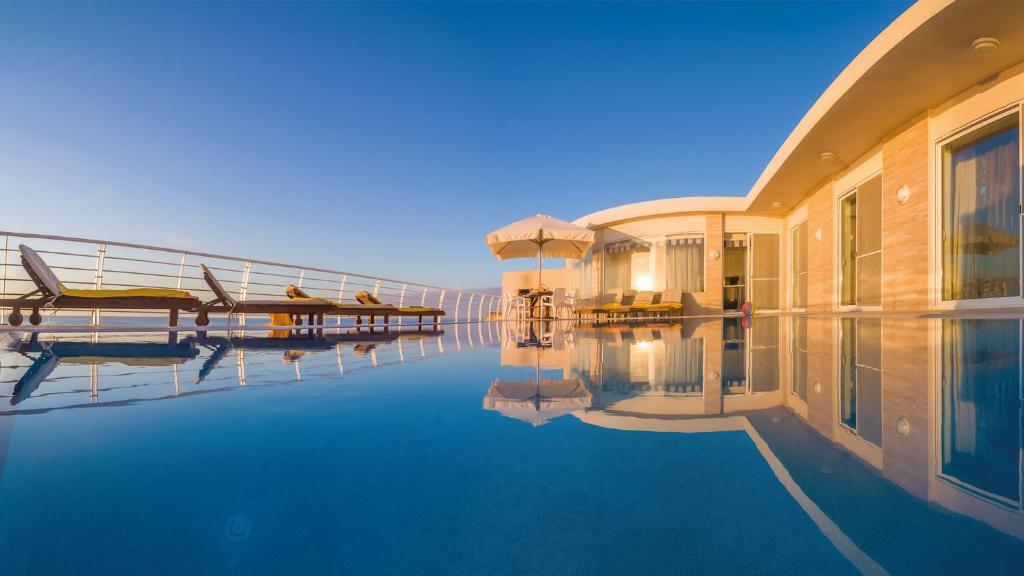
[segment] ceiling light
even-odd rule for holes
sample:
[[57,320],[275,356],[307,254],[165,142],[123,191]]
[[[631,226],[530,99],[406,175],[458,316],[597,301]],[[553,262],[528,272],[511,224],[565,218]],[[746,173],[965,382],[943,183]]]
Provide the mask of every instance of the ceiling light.
[[783,205],[784,204],[780,201],[774,201],[771,203],[771,207],[774,208],[781,208]]
[[837,154],[833,152],[829,151],[819,153],[819,159],[824,162],[835,162],[838,158]]
[[979,54],[990,54],[996,51],[1000,47],[1000,43],[998,39],[991,37],[979,37],[972,42],[972,49]]

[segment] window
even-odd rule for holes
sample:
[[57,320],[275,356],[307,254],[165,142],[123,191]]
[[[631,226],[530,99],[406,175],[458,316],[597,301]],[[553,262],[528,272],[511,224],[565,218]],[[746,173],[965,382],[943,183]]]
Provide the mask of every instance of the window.
[[779,264],[779,234],[752,234],[752,254],[751,297],[755,310],[779,310],[779,281],[780,277]]
[[704,238],[695,236],[689,237],[673,238],[666,241],[666,277],[665,288],[670,289],[681,289],[683,293],[699,293],[704,291]]
[[575,286],[577,289],[577,298],[582,299],[588,299],[593,297],[592,286],[592,266],[593,252],[588,250],[583,259],[573,260],[572,267],[575,273]]
[[792,229],[791,238],[792,265],[791,270],[791,308],[801,309],[807,307],[808,260],[807,223],[804,221]]
[[1020,296],[1020,134],[1018,113],[1014,113],[942,145],[942,300],[965,300]]
[[882,243],[881,238],[881,200],[882,178],[879,174],[864,182],[840,199],[839,217],[840,225],[840,304],[847,306],[881,306]]
[[649,274],[650,248],[648,244],[639,241],[627,240],[607,245],[605,249],[604,278],[604,288],[606,292],[613,290],[629,290],[633,289],[644,290],[650,290],[651,288],[643,285],[651,281]]

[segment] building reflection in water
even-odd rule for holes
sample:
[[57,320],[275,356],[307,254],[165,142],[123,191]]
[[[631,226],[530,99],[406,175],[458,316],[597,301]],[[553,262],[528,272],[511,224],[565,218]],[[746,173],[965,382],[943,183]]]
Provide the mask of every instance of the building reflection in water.
[[[745,417],[808,495],[821,478],[851,483],[851,497],[874,498],[873,490],[887,494],[877,513],[922,501],[938,505],[1024,541],[1022,470],[1021,320],[994,319],[830,318],[796,316],[689,320],[679,323],[633,325],[609,323],[575,327],[572,337],[542,352],[543,370],[561,370],[564,380],[582,382],[590,392],[589,405],[570,412],[590,424],[625,429],[708,431],[736,416]],[[503,347],[502,365],[527,366],[536,361],[529,348]],[[935,521],[934,514],[921,512],[924,524]],[[824,486],[822,498],[834,498]],[[842,518],[842,509],[830,512]]]

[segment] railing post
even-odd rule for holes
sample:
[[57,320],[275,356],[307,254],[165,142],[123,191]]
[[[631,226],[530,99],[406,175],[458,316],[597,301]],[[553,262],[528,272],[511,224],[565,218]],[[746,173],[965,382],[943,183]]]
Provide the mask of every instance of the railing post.
[[300,270],[300,272],[298,280],[297,287],[301,288],[303,284],[305,271],[304,270]]
[[[340,281],[338,296],[338,304],[342,303],[345,288],[347,281],[348,275],[344,274]],[[336,315],[336,325],[340,326],[341,322],[341,315]],[[340,362],[340,355],[339,360]]]
[[[244,302],[247,298],[248,283],[252,267],[252,263],[250,261],[246,261],[243,268],[243,274],[240,287],[240,293],[239,300]],[[240,314],[240,326],[246,326],[246,314]]]
[[462,292],[459,292],[456,301],[454,309],[455,314],[454,315],[454,322],[458,322],[459,316],[459,307],[462,296]]
[[438,307],[439,309],[443,309],[443,305],[446,293],[446,289],[442,289],[440,292],[438,303]]
[[184,270],[187,254],[182,253],[179,260],[179,266],[177,282],[177,289],[182,290],[183,286],[183,282]]
[[[6,299],[8,296],[6,290],[6,282],[8,266],[9,235],[5,235],[4,237],[2,262],[3,268],[0,278],[0,292],[2,292],[2,298]],[[7,317],[4,307],[0,307],[0,325],[5,324]]]
[[[105,255],[107,247],[105,243],[100,243],[97,248],[97,252],[94,279],[94,288],[99,291],[102,287],[102,282],[105,260]],[[101,316],[99,308],[92,311],[92,325],[97,326],[100,324]]]
[[485,297],[484,295],[481,295],[480,300],[478,307],[478,321],[482,321],[484,320],[483,315],[483,308]]
[[424,286],[422,294],[420,306],[425,307],[426,305],[427,294],[428,288]]
[[[400,308],[404,307],[405,296],[407,288],[407,284],[403,284],[401,289],[398,307]],[[396,316],[395,320],[398,325],[401,325],[402,321],[402,316]]]
[[381,280],[377,279],[375,283],[373,291],[373,295],[375,298],[379,296],[380,289],[381,285]]
[[476,294],[471,294],[469,300],[467,304],[466,317],[466,321],[468,322],[472,320],[472,316],[471,316],[473,300]]

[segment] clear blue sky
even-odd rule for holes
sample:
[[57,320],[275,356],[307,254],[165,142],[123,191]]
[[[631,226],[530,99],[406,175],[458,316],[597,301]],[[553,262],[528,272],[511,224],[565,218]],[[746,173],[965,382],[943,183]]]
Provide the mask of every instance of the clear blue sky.
[[592,211],[627,202],[686,195],[741,195],[747,192],[771,156],[820,93],[863,47],[906,8],[909,2],[683,3],[379,3],[323,4],[0,2],[0,224],[5,229],[107,238],[319,265],[461,287],[494,286],[505,269],[531,267],[530,261],[496,262],[482,239],[496,227],[540,211],[570,220]]

